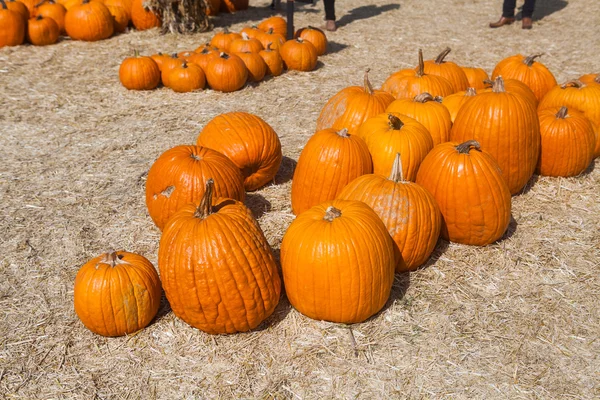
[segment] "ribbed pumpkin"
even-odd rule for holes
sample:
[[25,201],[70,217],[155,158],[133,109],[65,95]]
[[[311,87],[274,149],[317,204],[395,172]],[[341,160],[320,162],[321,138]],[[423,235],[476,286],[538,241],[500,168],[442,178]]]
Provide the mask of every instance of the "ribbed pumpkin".
[[317,50],[317,55],[320,56],[326,53],[328,43],[327,38],[325,34],[321,29],[310,26],[300,29],[295,33],[295,37],[299,37],[305,40],[310,42],[314,45]]
[[469,87],[476,89],[482,89],[486,87],[484,81],[489,80],[489,76],[486,71],[481,68],[475,67],[461,67],[466,76],[469,83]]
[[38,14],[38,16],[29,20],[27,27],[27,39],[32,45],[41,46],[53,44],[57,42],[60,33],[60,29],[57,23],[52,18],[44,17]]
[[403,175],[407,180],[414,181],[421,162],[433,147],[433,140],[427,129],[415,119],[396,113],[382,113],[366,121],[358,130],[357,135],[364,139],[372,156],[373,172],[380,175],[386,175],[392,168],[397,152],[403,155]]
[[267,66],[265,62],[262,57],[258,53],[254,52],[242,52],[238,53],[235,53],[244,63],[248,71],[248,80],[255,82],[260,82],[264,77],[267,71]]
[[473,97],[477,95],[476,89],[468,87],[466,91],[458,92],[445,97],[442,100],[442,105],[446,107],[450,114],[452,123],[454,123],[457,114],[459,110],[465,102],[469,100]]
[[395,244],[396,272],[401,272],[414,270],[426,262],[434,249],[440,233],[441,225],[441,213],[433,196],[418,184],[403,179],[401,157],[397,154],[390,174],[388,178],[382,175],[368,174],[357,178],[347,185],[339,195],[337,199],[362,201],[371,207],[383,221]]
[[281,163],[282,157],[281,145],[278,136],[271,126],[258,116],[244,112],[231,112],[216,116],[206,125],[197,138],[197,144],[211,148],[227,156],[241,171],[244,178],[244,186],[247,191],[253,191],[263,186],[273,179],[278,171]]
[[84,325],[94,333],[105,336],[120,336],[133,333],[147,326],[155,316],[159,308],[161,296],[161,284],[157,273],[153,265],[143,256],[133,253],[122,251],[106,253],[91,260],[81,267],[76,276],[74,286],[74,305],[76,313]]
[[30,19],[30,15],[27,6],[20,1],[14,0],[5,0],[4,3],[5,4],[7,9],[13,11],[17,12],[20,16],[21,15],[25,23]]
[[51,18],[59,25],[59,31],[62,35],[66,33],[65,26],[65,22],[66,10],[64,6],[58,3],[53,0],[46,0],[41,3],[37,4],[35,8],[35,12],[36,16],[40,16]]
[[[520,81],[515,79],[503,79],[504,86],[504,90],[509,93],[513,93],[521,96],[525,99],[529,101],[536,109],[538,105],[538,101],[535,95],[531,89],[527,85]],[[493,91],[493,87],[494,81],[488,80],[484,82],[486,88],[479,91],[480,93],[488,91],[489,92]]]
[[214,58],[219,56],[219,51],[213,48],[205,48],[200,51],[196,53],[189,56],[188,61],[197,65],[201,67],[205,71],[210,61]]
[[317,130],[321,130],[331,128],[338,130],[346,128],[350,134],[355,133],[358,129],[367,119],[384,112],[388,105],[395,100],[393,96],[386,92],[373,89],[368,77],[369,70],[367,69],[364,75],[364,86],[351,86],[343,89],[327,101],[320,114],[317,120]]
[[594,157],[600,157],[600,85],[593,84],[587,85],[579,81],[575,80],[556,86],[543,98],[538,107],[539,111],[547,108],[564,106],[571,110],[580,111],[589,119],[593,126],[596,136],[596,144],[594,152]]
[[147,8],[144,3],[148,0],[133,0],[132,4],[131,13],[131,20],[136,29],[141,31],[151,29],[156,27],[160,27],[162,24],[160,16],[153,11]]
[[537,54],[526,57],[520,54],[506,58],[499,62],[494,69],[492,76],[493,81],[500,75],[504,79],[516,79],[526,84],[534,93],[539,102],[548,91],[557,85],[556,79],[545,65],[535,60],[543,54]]
[[168,54],[164,54],[160,52],[157,53],[150,56],[155,62],[161,71],[162,71],[162,66],[164,61],[169,58],[169,55]]
[[243,332],[254,328],[271,315],[279,301],[281,289],[281,281],[271,249],[260,227],[253,217],[251,211],[238,201],[226,198],[213,198],[212,180],[208,180],[200,205],[190,204],[185,206],[170,219],[162,235],[159,247],[158,262],[164,290],[174,314],[192,326],[211,334]]
[[300,38],[296,38],[285,42],[280,48],[279,50],[285,65],[289,70],[308,71],[314,70],[317,64],[317,50],[311,43]]
[[246,33],[250,38],[256,38],[260,33],[264,33],[263,29],[259,29],[256,25],[251,25],[253,26],[247,26],[243,28],[240,32],[240,34]]
[[204,89],[206,82],[205,75],[201,67],[192,63],[183,62],[181,65],[170,70],[168,80],[169,84],[169,88],[176,92],[183,93]]
[[114,29],[113,18],[108,9],[101,2],[86,0],[82,0],[80,4],[69,9],[65,16],[65,29],[68,35],[75,40],[92,41],[96,41],[106,39],[113,35]]
[[243,186],[243,178],[239,170],[228,158],[214,150],[198,146],[180,145],[166,151],[157,159],[149,170],[146,185],[146,203],[149,214],[158,228],[162,230],[170,217],[186,204],[199,201],[204,194],[204,185],[207,179],[212,178],[215,182],[215,196],[226,197],[242,201],[246,198]]
[[383,223],[370,207],[360,201],[333,200],[316,206],[298,216],[289,227],[283,238],[281,246],[281,262],[287,297],[292,305],[301,313],[316,320],[324,320],[341,323],[355,323],[362,322],[376,313],[384,306],[389,296],[394,278],[394,267],[395,263],[393,242]]
[[586,74],[581,76],[578,80],[583,83],[587,85],[594,84],[599,84],[600,86],[600,72],[599,74],[595,74],[591,73],[593,74]]
[[439,206],[443,219],[441,233],[444,239],[463,244],[482,246],[493,243],[502,237],[509,225],[511,213],[511,194],[498,165],[492,156],[482,150],[477,141],[470,140],[461,144],[449,142],[438,145],[430,152],[421,165],[416,182],[431,193]]
[[15,46],[23,43],[25,36],[25,27],[26,23],[23,18],[23,15],[17,12],[18,11],[9,10],[4,0],[0,0],[0,48],[6,46]]
[[225,92],[232,92],[241,89],[245,84],[248,78],[248,71],[243,61],[237,55],[221,52],[218,57],[212,57],[205,69],[206,78],[209,86],[214,90]]
[[271,28],[275,34],[276,33],[281,35],[285,38],[287,38],[287,22],[284,18],[277,16],[267,18],[258,24],[258,28],[267,33]]
[[161,65],[161,80],[164,86],[170,87],[169,80],[170,72],[175,68],[181,66],[181,60],[175,52],[169,56],[163,59]]
[[155,61],[149,57],[140,57],[138,51],[135,49],[133,57],[126,58],[121,64],[119,71],[119,78],[124,87],[130,90],[151,90],[157,87],[160,80],[160,71]]
[[278,49],[286,42],[286,38],[280,34],[274,32],[271,28],[267,32],[263,32],[259,33],[256,37],[261,43],[265,50],[270,43],[272,49]]
[[446,79],[436,75],[426,74],[424,71],[424,64],[422,50],[419,48],[419,61],[418,66],[414,69],[409,69],[401,70],[389,76],[383,84],[381,89],[391,94],[397,99],[406,98],[411,99],[422,93],[427,92],[435,96],[439,96],[443,97],[454,93],[453,85]]
[[472,139],[478,141],[484,151],[492,155],[498,163],[512,195],[518,193],[527,183],[535,171],[540,151],[540,143],[539,122],[536,110],[529,102],[519,95],[505,92],[502,77],[497,77],[492,92],[481,93],[471,99],[460,108],[451,131],[450,140],[461,143]]
[[240,34],[233,32],[231,32],[225,27],[222,32],[219,32],[214,35],[210,41],[210,45],[229,53],[230,44],[235,40],[242,38]]
[[354,135],[349,135],[346,129],[338,131],[334,129],[326,129],[317,132],[309,139],[301,153],[293,176],[291,192],[291,203],[293,213],[297,215],[323,202],[335,199],[349,182],[362,175],[372,173],[372,163],[368,148],[362,139]]
[[566,177],[578,175],[586,170],[593,158],[596,139],[591,122],[583,114],[577,111],[569,111],[565,106],[558,108],[548,108],[538,112],[540,124],[541,144],[541,152],[536,171],[541,175],[548,176],[561,176]]
[[234,13],[237,11],[245,10],[248,9],[249,4],[249,0],[222,0],[221,2],[219,11],[226,13]]
[[264,61],[267,66],[267,75],[278,76],[282,74],[283,70],[283,60],[280,55],[279,51],[271,49],[271,43],[269,43],[266,49],[258,53]]
[[452,125],[451,116],[447,108],[441,104],[441,98],[435,98],[428,93],[421,93],[413,99],[399,99],[394,101],[387,107],[386,112],[403,114],[415,119],[423,125],[429,132],[433,140],[434,145],[448,141],[450,130]]
[[244,52],[252,52],[257,53],[265,48],[259,40],[254,38],[250,38],[246,33],[242,33],[241,38],[236,39],[232,41],[229,45],[229,52],[233,53]]
[[445,61],[445,57],[451,52],[451,48],[447,47],[437,56],[435,60],[429,60],[424,62],[424,74],[436,75],[447,79],[451,84],[453,88],[453,93],[465,90],[469,87],[469,81],[463,69],[454,62]]
[[195,51],[185,50],[187,51],[182,51],[177,53],[177,57],[182,60],[184,61],[188,61],[191,56],[197,53],[193,52]]
[[29,19],[30,19],[36,16],[36,12],[35,7],[39,2],[38,0],[17,0],[19,1],[25,5],[29,12]]

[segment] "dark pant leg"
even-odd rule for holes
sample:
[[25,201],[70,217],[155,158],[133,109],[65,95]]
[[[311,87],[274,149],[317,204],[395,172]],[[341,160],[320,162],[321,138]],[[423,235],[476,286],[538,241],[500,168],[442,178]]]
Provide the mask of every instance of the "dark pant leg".
[[513,18],[514,16],[515,9],[516,5],[516,0],[504,0],[502,16],[506,18]]
[[525,2],[522,11],[522,17],[527,18],[531,18],[533,13],[535,4],[535,0],[525,0]]
[[335,9],[334,4],[335,0],[324,0],[325,15],[325,19],[328,20],[336,20],[335,13]]

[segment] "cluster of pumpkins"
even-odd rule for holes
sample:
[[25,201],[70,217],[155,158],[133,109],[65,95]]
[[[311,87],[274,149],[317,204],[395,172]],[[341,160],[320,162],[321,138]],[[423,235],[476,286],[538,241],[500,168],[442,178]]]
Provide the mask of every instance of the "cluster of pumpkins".
[[[500,239],[508,229],[511,213],[511,196],[520,192],[534,173],[553,176],[574,176],[582,173],[600,152],[600,74],[592,74],[558,85],[549,70],[534,57],[512,56],[498,63],[490,80],[483,69],[463,68],[447,60],[448,48],[436,59],[424,61],[420,51],[418,67],[393,73],[378,91],[373,88],[365,72],[363,86],[346,87],[326,102],[317,121],[317,129],[300,154],[292,180],[291,207],[296,217],[282,238],[280,259],[285,291],[291,304],[309,318],[344,323],[362,322],[382,309],[390,294],[395,272],[413,271],[428,260],[439,237],[456,243],[484,246]],[[134,332],[149,323],[156,313],[162,286],[175,314],[189,324],[208,333],[231,333],[252,330],[272,313],[279,300],[281,281],[271,250],[257,221],[243,203],[246,193],[272,181],[282,160],[279,137],[265,121],[251,114],[237,112],[218,115],[201,130],[195,146],[178,146],[163,153],[149,170],[146,185],[146,202],[149,214],[162,233],[158,257],[160,280],[153,266],[143,257],[125,252],[107,253],[83,266],[75,281],[75,309],[86,326],[97,333],[113,336]]]
[[226,29],[214,35],[210,41],[193,51],[184,51],[170,55],[158,53],[148,57],[141,57],[137,54],[124,60],[119,68],[119,78],[124,87],[131,90],[153,90],[161,83],[165,86],[177,92],[189,92],[204,89],[207,83],[213,90],[228,92],[239,90],[248,82],[260,82],[266,76],[279,76],[286,68],[290,70],[311,71],[316,67],[319,55],[325,54],[327,47],[327,37],[321,29],[311,27],[299,29],[295,34],[295,39],[287,40],[287,23],[282,17],[270,17],[256,26],[245,27],[238,33],[230,32]]
[[159,16],[144,7],[141,0],[0,0],[0,47],[21,45],[25,40],[34,45],[47,45],[56,43],[61,35],[66,35],[75,40],[92,41],[102,40],[110,37],[115,33],[123,33],[131,21],[138,31],[160,26],[161,22]]

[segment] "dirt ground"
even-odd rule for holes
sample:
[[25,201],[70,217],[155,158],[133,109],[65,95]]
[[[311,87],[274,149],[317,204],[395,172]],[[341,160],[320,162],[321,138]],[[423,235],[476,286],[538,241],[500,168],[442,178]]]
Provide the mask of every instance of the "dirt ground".
[[[360,84],[364,70],[370,67],[373,84],[378,87],[391,72],[416,64],[418,47],[431,59],[447,46],[453,48],[449,60],[491,71],[500,59],[518,53],[546,53],[541,59],[561,82],[585,73],[600,72],[600,5],[597,0],[539,0],[532,31],[522,31],[519,23],[493,31],[486,25],[500,16],[501,0],[405,0],[395,3],[350,0],[336,3],[340,29],[330,35],[330,50],[313,73],[288,73],[228,95],[211,91],[178,95],[166,89],[129,93],[117,82],[120,61],[138,48],[144,54],[192,49],[210,39],[211,33],[188,36],[159,35],[157,31],[131,32],[95,44],[65,41],[43,48],[24,46],[0,49],[0,369],[0,398],[49,399],[176,399],[183,398],[332,399],[583,399],[600,398],[600,160],[581,176],[567,179],[534,178],[524,193],[513,198],[513,220],[508,234],[499,242],[484,249],[440,242],[430,262],[416,273],[398,275],[387,307],[365,323],[347,326],[310,320],[293,310],[284,296],[274,315],[255,332],[225,336],[209,336],[177,319],[164,301],[155,322],[135,336],[107,339],[85,330],[73,311],[73,281],[81,264],[110,248],[139,252],[156,264],[160,233],[148,216],[144,201],[144,176],[157,156],[174,145],[194,143],[201,128],[217,114],[239,110],[254,113],[266,120],[280,135],[285,158],[275,183],[249,195],[248,201],[277,254],[285,230],[293,219],[289,197],[294,162],[314,129],[319,111],[327,99],[345,86]],[[226,25],[235,30],[269,16],[268,1],[260,0],[248,11],[213,19],[217,30]],[[297,2],[296,26],[320,25],[324,17],[322,1],[313,6]]]

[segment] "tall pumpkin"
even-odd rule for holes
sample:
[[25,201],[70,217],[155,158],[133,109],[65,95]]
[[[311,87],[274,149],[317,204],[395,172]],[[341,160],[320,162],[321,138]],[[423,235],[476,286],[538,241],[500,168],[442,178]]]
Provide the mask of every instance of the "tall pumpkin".
[[16,11],[9,10],[6,4],[3,0],[0,0],[0,48],[6,46],[15,46],[23,43],[25,36],[25,28],[26,22],[23,17],[23,15]]
[[383,221],[395,244],[396,272],[413,271],[426,262],[434,249],[440,233],[441,225],[441,214],[438,206],[432,195],[418,184],[403,179],[401,157],[399,152],[396,157],[389,177],[375,174],[369,174],[358,177],[346,186],[339,195],[337,199],[362,201],[371,207]]
[[509,225],[511,212],[511,194],[498,165],[492,156],[482,150],[477,141],[470,140],[461,144],[449,142],[438,145],[430,152],[421,165],[416,182],[431,193],[439,206],[443,218],[441,234],[444,239],[463,244],[482,246],[493,243],[502,237]]
[[445,60],[446,56],[451,52],[451,47],[446,47],[436,58],[435,60],[429,60],[424,62],[424,73],[427,74],[440,76],[448,80],[452,85],[454,93],[465,90],[469,87],[469,81],[463,69],[455,63],[450,61]]
[[256,115],[244,112],[231,112],[216,116],[206,125],[197,138],[197,144],[217,151],[228,157],[240,170],[244,178],[244,186],[246,191],[253,191],[272,181],[279,169],[283,157],[279,137],[270,125]]
[[385,304],[389,296],[394,278],[394,253],[393,242],[383,223],[370,207],[360,201],[333,200],[316,206],[298,216],[289,227],[283,238],[281,246],[281,262],[287,297],[292,305],[301,313],[313,319],[331,321],[341,323],[357,323],[365,320],[379,311]]
[[90,41],[96,41],[109,38],[114,32],[114,25],[113,18],[106,6],[100,2],[87,0],[82,0],[80,4],[69,9],[65,16],[65,29],[68,35],[75,40]]
[[519,95],[505,92],[502,78],[498,77],[494,84],[493,91],[479,94],[464,104],[459,110],[451,131],[450,140],[461,143],[472,139],[478,141],[484,151],[492,155],[498,163],[512,195],[518,193],[527,183],[535,171],[540,151],[540,143],[539,122],[536,110],[531,103]]
[[293,214],[299,215],[314,206],[326,201],[335,199],[346,185],[359,176],[372,172],[372,163],[368,148],[364,141],[355,135],[350,135],[347,130],[326,129],[317,132],[310,138],[301,153],[293,176],[291,192],[291,202]]
[[[536,109],[538,105],[538,101],[533,91],[527,85],[520,81],[515,79],[503,79],[505,92],[517,94],[521,96],[525,99],[529,101]],[[480,92],[493,91],[494,81],[490,80],[484,81],[485,89],[480,90]]]
[[259,52],[260,57],[262,58],[265,63],[267,67],[266,75],[278,76],[282,74],[283,70],[283,60],[280,55],[279,51],[271,49],[271,42],[266,47],[266,49]]
[[543,54],[536,54],[526,57],[518,53],[517,55],[509,57],[499,62],[494,69],[492,75],[492,79],[496,79],[499,75],[506,79],[516,79],[526,84],[534,93],[539,102],[547,92],[557,84],[555,77],[544,64],[535,60]]
[[273,312],[280,299],[281,282],[272,252],[260,227],[252,215],[251,211],[238,201],[226,198],[213,198],[213,183],[209,178],[200,205],[188,204],[174,215],[165,228],[160,241],[158,256],[158,263],[165,294],[175,315],[194,327],[211,334],[243,332],[255,328]]
[[364,74],[364,86],[351,86],[343,89],[326,102],[317,120],[317,131],[329,128],[340,130],[346,128],[350,134],[355,133],[358,129],[367,119],[384,112],[387,106],[394,100],[393,96],[386,92],[373,89],[368,77],[369,70],[367,69]]

